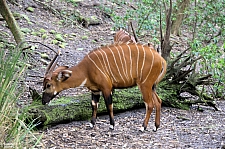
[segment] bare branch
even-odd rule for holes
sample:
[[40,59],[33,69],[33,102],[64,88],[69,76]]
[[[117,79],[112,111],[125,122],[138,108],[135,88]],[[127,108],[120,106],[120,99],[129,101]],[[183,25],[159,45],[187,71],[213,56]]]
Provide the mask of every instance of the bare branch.
[[132,21],[130,21],[130,25],[135,39],[137,43],[139,42],[135,31],[133,26]]
[[[19,43],[18,44],[16,47],[17,48],[23,47],[23,44],[30,43],[36,43],[40,44],[45,47],[46,47],[52,51],[56,54],[58,54],[55,50],[48,46],[40,42],[36,41],[23,41]],[[26,47],[22,48],[22,50],[25,50],[29,48],[31,46]]]

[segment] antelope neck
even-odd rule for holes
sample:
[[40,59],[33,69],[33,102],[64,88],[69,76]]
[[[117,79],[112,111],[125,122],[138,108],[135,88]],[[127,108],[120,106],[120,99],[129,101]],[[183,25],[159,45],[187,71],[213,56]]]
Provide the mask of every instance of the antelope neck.
[[69,86],[73,88],[81,86],[85,86],[86,80],[87,82],[87,77],[84,69],[86,68],[81,65],[79,64],[75,66],[68,69],[72,71],[72,76],[71,76],[69,80],[68,78],[69,83],[73,85],[71,86]]

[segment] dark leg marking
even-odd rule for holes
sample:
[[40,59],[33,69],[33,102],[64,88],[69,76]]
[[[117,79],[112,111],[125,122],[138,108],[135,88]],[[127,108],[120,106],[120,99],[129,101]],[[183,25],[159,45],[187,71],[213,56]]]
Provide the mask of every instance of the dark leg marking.
[[93,91],[92,96],[92,100],[91,104],[92,108],[92,115],[91,124],[93,125],[92,128],[94,126],[96,122],[97,112],[98,105],[100,96],[100,95],[99,91],[98,93],[94,93]]
[[110,129],[114,129],[115,121],[114,123],[113,109],[112,99],[112,95],[110,94],[108,97],[104,95],[105,104],[109,115],[110,121],[110,126],[111,124]]

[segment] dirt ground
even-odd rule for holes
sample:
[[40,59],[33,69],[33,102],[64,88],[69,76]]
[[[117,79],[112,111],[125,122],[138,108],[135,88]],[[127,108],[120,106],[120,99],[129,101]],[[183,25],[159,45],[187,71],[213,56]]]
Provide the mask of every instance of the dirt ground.
[[67,124],[61,124],[44,131],[43,143],[49,148],[93,148],[91,149],[100,148],[127,148],[131,149],[142,148],[149,148],[160,149],[171,148],[184,149],[188,148],[203,149],[210,149],[220,148],[224,145],[225,139],[225,109],[224,111],[225,101],[218,102],[219,109],[220,107],[222,111],[215,111],[212,109],[205,109],[204,112],[199,112],[194,108],[188,111],[164,107],[162,108],[161,119],[161,125],[157,132],[153,132],[154,124],[154,116],[152,116],[146,132],[140,132],[139,129],[143,121],[145,109],[129,111],[115,115],[115,124],[116,122],[115,130],[109,130],[109,120],[108,116],[100,116],[97,121],[96,125],[96,129],[89,129],[89,121],[78,121]]
[[[196,106],[193,106],[192,109],[187,111],[165,107],[162,108],[161,121],[161,125],[157,132],[152,131],[154,124],[154,115],[153,113],[146,132],[138,132],[143,121],[145,109],[129,111],[115,115],[115,121],[116,125],[113,131],[109,130],[109,120],[108,116],[102,116],[98,118],[96,129],[90,129],[88,126],[89,121],[79,121],[66,124],[61,124],[40,132],[44,134],[42,141],[46,148],[135,148],[197,148],[201,149],[210,148],[218,148],[225,147],[225,101],[217,101],[217,105],[220,111],[214,111],[214,109],[206,107],[202,107],[204,111],[200,112],[196,110]],[[115,32],[113,29],[113,21],[98,8],[99,4],[109,5],[110,3],[106,1],[94,1],[84,0],[78,4],[78,7],[56,0],[46,3],[39,1],[25,0],[27,1],[18,1],[19,6],[9,4],[11,11],[22,14],[21,18],[17,20],[21,28],[26,32],[25,37],[27,40],[38,41],[47,45],[56,50],[60,49],[62,53],[59,61],[59,65],[66,65],[71,66],[76,64],[91,50],[102,45],[113,43],[113,37]],[[50,50],[40,45],[39,44],[32,62],[31,70],[27,73],[26,86],[31,86],[40,93],[42,89],[42,82],[46,65],[43,65],[43,62],[37,61],[40,57],[38,52],[47,54],[50,60],[54,55]],[[98,18],[101,24],[96,25],[91,25],[86,28],[79,24],[69,22],[70,20],[61,16],[58,12],[65,13],[74,11],[75,10],[81,14],[87,16],[94,16]],[[53,30],[63,35],[66,44],[65,48],[59,48],[60,42],[56,45],[52,44],[56,36],[50,31]],[[84,87],[77,89],[71,89],[63,92],[58,96],[73,96],[87,91]],[[6,26],[5,22],[0,21],[0,31],[8,33],[7,39],[14,43],[11,33]],[[27,92],[19,102],[19,105],[28,104],[32,101]],[[34,12],[30,12],[26,10],[27,5],[35,7]],[[40,28],[46,30],[38,35],[34,32],[40,32]],[[118,9],[118,13],[123,14],[125,9]],[[178,50],[182,50],[185,45],[180,45]],[[47,34],[47,38],[43,38],[43,34]],[[62,25],[62,20],[67,23]],[[144,43],[147,39],[141,39]],[[24,30],[29,29],[30,31]]]

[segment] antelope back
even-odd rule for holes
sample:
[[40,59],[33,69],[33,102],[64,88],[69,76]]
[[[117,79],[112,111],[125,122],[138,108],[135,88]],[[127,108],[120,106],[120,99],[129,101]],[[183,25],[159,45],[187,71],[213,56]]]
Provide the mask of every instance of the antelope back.
[[120,29],[116,34],[114,37],[114,43],[128,43],[126,42],[132,43],[136,43],[136,41],[134,37],[129,34],[129,33],[122,29]]
[[162,57],[153,49],[147,46],[139,44],[132,44],[134,43],[126,44],[119,44],[102,47],[96,49],[89,53],[86,57],[90,62],[93,66],[92,67],[93,71],[99,71],[94,74],[100,73],[102,78],[103,77],[110,80],[115,88],[123,88],[132,86],[138,84],[143,84],[149,80],[155,82],[160,73],[162,69]]

